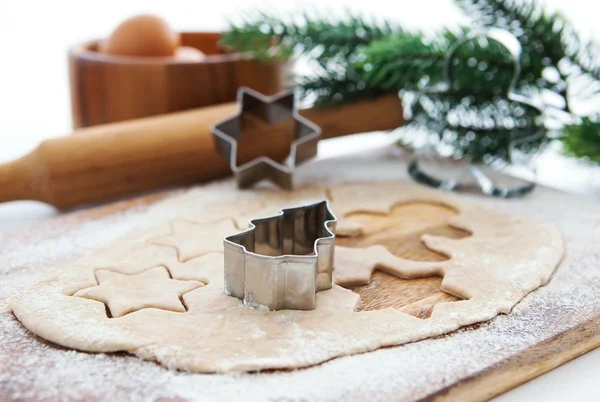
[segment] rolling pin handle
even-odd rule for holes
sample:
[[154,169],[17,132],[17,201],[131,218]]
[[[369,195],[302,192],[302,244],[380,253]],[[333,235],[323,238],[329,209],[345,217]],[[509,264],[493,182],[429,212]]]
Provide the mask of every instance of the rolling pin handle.
[[37,155],[35,151],[30,154],[8,163],[0,164],[0,202],[20,200],[29,200],[48,201],[44,195],[40,191],[40,178],[37,172],[39,167],[34,161]]

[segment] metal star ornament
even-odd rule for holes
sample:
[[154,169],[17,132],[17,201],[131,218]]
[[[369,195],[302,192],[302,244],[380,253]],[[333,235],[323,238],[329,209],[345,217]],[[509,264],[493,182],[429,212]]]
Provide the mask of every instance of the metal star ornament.
[[[233,116],[217,123],[211,127],[216,143],[216,149],[221,156],[229,159],[231,168],[236,178],[238,188],[248,188],[263,179],[267,179],[285,189],[293,189],[293,169],[299,164],[317,155],[317,144],[321,135],[321,128],[301,116],[297,111],[293,92],[284,92],[277,95],[268,97],[247,87],[241,87],[238,91],[238,112]],[[294,139],[290,146],[290,150],[287,164],[280,163],[266,156],[261,156],[248,162],[238,166],[237,162],[238,144],[243,132],[243,117],[247,114],[253,116],[272,126],[292,118],[294,122]]]

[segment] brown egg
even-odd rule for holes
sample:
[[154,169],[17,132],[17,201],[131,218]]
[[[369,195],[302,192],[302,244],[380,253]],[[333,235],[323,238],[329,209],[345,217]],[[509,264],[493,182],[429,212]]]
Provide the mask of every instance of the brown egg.
[[206,59],[206,55],[198,49],[192,47],[186,46],[181,46],[176,49],[174,57],[178,60],[183,61],[193,62],[202,61]]
[[103,53],[114,55],[150,57],[160,57],[173,56],[180,40],[179,35],[169,27],[165,20],[156,16],[150,15],[139,15],[128,19],[121,23],[105,41],[100,46],[99,51]]

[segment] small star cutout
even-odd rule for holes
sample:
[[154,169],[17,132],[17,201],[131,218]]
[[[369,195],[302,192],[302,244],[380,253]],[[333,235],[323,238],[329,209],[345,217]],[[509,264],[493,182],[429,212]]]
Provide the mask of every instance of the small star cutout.
[[239,230],[231,219],[228,219],[217,222],[199,224],[194,222],[179,220],[172,222],[171,227],[171,234],[149,240],[154,245],[174,247],[177,251],[179,262],[185,262],[193,258],[201,256],[208,253],[215,252],[223,253],[223,238]]
[[98,285],[80,290],[73,295],[99,301],[107,305],[113,318],[121,317],[129,313],[146,308],[154,308],[184,313],[186,309],[179,298],[184,294],[205,284],[195,281],[175,280],[171,278],[168,271],[165,267],[160,266],[137,274],[124,274],[108,270],[100,269],[95,272]]

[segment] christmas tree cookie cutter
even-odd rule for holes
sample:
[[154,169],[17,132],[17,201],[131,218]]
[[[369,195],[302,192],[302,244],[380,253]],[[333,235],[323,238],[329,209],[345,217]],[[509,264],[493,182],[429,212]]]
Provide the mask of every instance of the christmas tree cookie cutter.
[[[444,160],[441,165],[451,166],[454,161],[463,167],[460,173],[450,178],[442,178],[423,169],[421,164],[423,156],[418,156],[409,164],[408,172],[416,182],[447,191],[454,190],[465,176],[471,176],[484,194],[501,198],[511,198],[525,195],[532,191],[535,186],[536,171],[531,160],[519,164],[513,163],[517,167],[522,168],[516,170],[526,177],[526,183],[512,186],[500,185],[491,178],[490,174],[486,172],[482,165],[471,163],[468,157],[463,157],[461,161],[454,160],[450,158],[436,157]],[[453,89],[455,60],[457,51],[465,44],[475,39],[488,39],[496,42],[505,49],[512,59],[513,69],[513,74],[508,87],[504,96],[509,101],[517,103],[529,108],[541,117],[543,113],[543,106],[534,100],[518,92],[516,88],[521,71],[521,46],[517,38],[508,31],[497,28],[492,28],[485,30],[474,30],[455,43],[447,53],[444,64],[444,82],[427,88],[415,97],[407,109],[412,110],[420,100],[421,95],[450,93]],[[541,123],[533,131],[516,129],[511,131],[508,150],[508,160],[514,161],[511,151],[520,146],[526,147],[533,142],[542,140],[546,132],[545,127]],[[447,126],[441,125],[438,132],[440,139]],[[495,160],[494,164],[507,166],[500,161]]]
[[[285,189],[291,189],[293,185],[293,171],[297,165],[317,156],[317,145],[321,135],[320,127],[301,116],[296,107],[293,92],[285,91],[270,97],[264,95],[247,87],[241,87],[238,91],[237,99],[239,109],[235,115],[215,123],[211,128],[215,139],[217,152],[222,156],[229,159],[231,169],[235,175],[238,188],[248,188],[263,179],[268,179]],[[277,162],[266,156],[262,156],[238,166],[237,162],[238,142],[242,136],[244,115],[251,115],[268,124],[276,124],[293,118],[294,126],[294,139],[290,146],[290,151],[287,165]]]
[[311,310],[316,309],[316,292],[331,289],[334,257],[336,217],[329,208],[328,200],[311,204],[283,209],[276,215],[250,220],[250,229],[224,238],[224,293],[244,301],[245,306],[266,310],[280,310],[284,309]]

